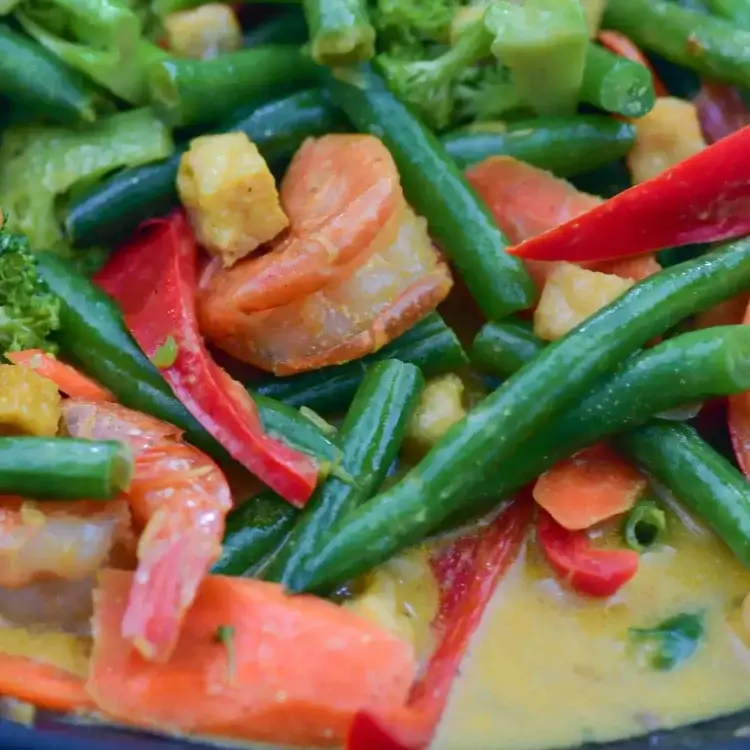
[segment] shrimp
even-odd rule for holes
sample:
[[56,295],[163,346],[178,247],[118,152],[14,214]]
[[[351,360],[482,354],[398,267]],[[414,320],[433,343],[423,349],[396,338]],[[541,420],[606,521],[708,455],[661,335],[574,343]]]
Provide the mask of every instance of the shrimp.
[[451,274],[429,239],[425,220],[415,215],[405,202],[396,167],[387,149],[375,137],[364,135],[332,135],[306,141],[296,155],[280,187],[281,202],[290,220],[290,229],[266,255],[247,259],[226,270],[215,260],[203,271],[198,302],[200,329],[215,345],[241,360],[281,375],[342,363],[377,350],[424,317],[446,297],[452,285]]
[[77,581],[92,576],[107,563],[116,542],[127,540],[130,528],[130,515],[125,501],[115,500],[104,504],[95,501],[53,502],[36,502],[14,497],[3,497],[0,503],[0,586],[15,589],[39,580],[58,579]]
[[147,660],[162,661],[169,657],[177,641],[183,617],[193,602],[199,585],[220,553],[226,514],[233,505],[229,486],[218,466],[200,451],[182,441],[180,431],[167,423],[113,403],[69,399],[63,405],[63,417],[68,433],[79,438],[120,440],[129,444],[135,456],[134,474],[127,494],[136,529],[142,530],[137,549],[137,566],[122,624],[122,634]]

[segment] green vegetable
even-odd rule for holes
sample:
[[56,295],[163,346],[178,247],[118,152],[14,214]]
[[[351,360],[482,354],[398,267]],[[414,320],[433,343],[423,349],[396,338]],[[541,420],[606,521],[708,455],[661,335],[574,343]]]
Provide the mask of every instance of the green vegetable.
[[26,239],[0,228],[0,352],[39,348],[53,353],[57,348],[51,337],[60,326],[60,300],[54,295],[49,293],[38,273]]
[[385,144],[398,166],[406,198],[415,210],[427,219],[431,235],[457,268],[483,312],[491,319],[499,319],[531,305],[535,296],[534,286],[521,261],[503,252],[508,240],[440,143],[387,89],[382,79],[367,67],[362,67],[346,80],[329,79],[328,84],[334,103],[341,107],[358,130],[378,136]]
[[41,47],[3,23],[0,27],[0,93],[16,106],[27,107],[39,115],[61,124],[68,125],[83,121],[90,122],[96,119],[95,103],[96,95],[81,75],[63,64]]
[[155,352],[151,359],[152,363],[159,369],[166,369],[172,366],[176,360],[178,352],[177,343],[173,336],[168,336],[163,343]]
[[0,437],[0,492],[4,494],[14,494],[32,498],[71,499],[87,498],[98,500],[112,499],[128,487],[133,468],[133,460],[129,447],[117,441],[97,441],[68,438]]
[[227,665],[227,678],[230,683],[235,679],[237,662],[236,658],[235,637],[235,630],[234,626],[228,625],[220,625],[215,632],[215,641],[226,649]]
[[[66,213],[65,227],[69,239],[78,246],[113,242],[128,236],[143,220],[164,214],[179,203],[175,184],[181,156],[186,147],[182,146],[174,155],[163,161],[119,172],[74,200]],[[223,129],[242,131],[257,145],[271,168],[279,172],[306,138],[340,130],[342,117],[320,90],[310,89],[254,107],[238,109]]]
[[255,393],[253,399],[258,409],[262,423],[266,432],[277,439],[283,440],[296,449],[313,455],[323,463],[337,468],[341,461],[341,451],[321,429],[300,413],[297,409],[277,401],[267,396]]
[[[529,454],[529,443],[546,423],[559,430],[560,413],[584,395],[591,385],[639,347],[692,314],[750,287],[750,241],[742,240],[695,260],[663,271],[639,283],[563,337],[546,347],[537,357],[472,410],[466,418],[452,427],[417,466],[395,485],[351,513],[332,529],[295,589],[327,590],[377,565],[408,546],[415,544],[447,518],[468,508],[467,498],[486,492],[491,481],[498,481],[497,475],[514,470],[520,454]],[[728,385],[733,382],[732,372],[740,379],[741,363],[730,357]],[[596,418],[612,420],[614,409]]]
[[454,111],[451,121],[457,125],[467,123],[482,126],[485,122],[500,119],[518,119],[532,117],[534,113],[524,104],[514,84],[510,71],[497,60],[491,59],[463,71],[453,87]]
[[16,11],[15,16],[26,32],[50,52],[71,67],[79,71],[118,97],[134,105],[147,104],[146,74],[150,66],[167,54],[145,38],[142,21],[135,9],[118,0],[52,0],[47,4],[25,2]]
[[282,378],[270,378],[264,381],[251,382],[248,386],[254,395],[263,394],[295,407],[307,406],[321,413],[335,413],[348,407],[368,368],[377,362],[387,359],[396,359],[413,364],[420,368],[426,378],[454,370],[466,364],[467,358],[455,334],[436,313],[432,313],[413,328],[378,351],[363,358],[345,364]]
[[643,65],[614,54],[594,43],[590,43],[587,50],[584,74],[581,90],[581,100],[603,110],[634,118],[642,117],[652,109],[656,99],[651,72]]
[[436,42],[444,42],[448,40],[455,11],[459,4],[456,0],[377,0],[371,13],[373,21],[378,33],[378,43],[390,52],[399,50],[422,51],[422,44]]
[[97,179],[120,167],[141,165],[168,156],[173,149],[169,131],[147,108],[118,113],[77,130],[52,127],[32,126],[12,128],[4,133],[0,150],[0,205],[8,214],[8,229],[27,235],[33,249],[57,249],[64,243],[57,217],[58,201],[80,183]]
[[222,554],[211,570],[212,574],[238,576],[254,574],[262,561],[268,558],[283,542],[291,531],[299,516],[299,510],[271,491],[266,491],[238,506],[228,514],[222,548]]
[[606,3],[606,0],[581,0],[581,4],[583,8],[590,37],[594,38],[598,32]]
[[617,437],[617,444],[626,450],[643,469],[668,488],[676,498],[703,519],[730,548],[744,565],[750,567],[750,487],[746,479],[725,458],[706,443],[693,428],[684,424],[655,422]]
[[372,496],[378,489],[397,456],[411,416],[417,404],[425,380],[417,367],[394,360],[386,360],[375,365],[368,371],[357,392],[340,430],[338,441],[343,453],[342,466],[354,479],[354,483],[346,483],[332,476],[319,486],[301,513],[297,522],[289,537],[264,572],[264,579],[281,582],[288,587],[295,588],[295,582],[309,560],[313,559],[326,531],[333,525]]
[[462,169],[494,155],[507,155],[564,177],[590,170],[625,156],[635,143],[635,129],[632,124],[597,115],[579,115],[574,117],[543,118],[502,123],[483,123],[445,135],[441,138],[446,150]]
[[366,61],[373,57],[375,49],[375,30],[369,22],[366,0],[302,0],[308,25],[313,59],[321,65],[344,66]]
[[604,22],[605,26],[621,31],[632,39],[637,45],[654,52],[673,62],[706,76],[743,86],[750,84],[750,32],[741,29],[729,21],[686,9],[666,0],[609,0],[605,13]]
[[475,338],[469,353],[471,363],[480,370],[504,377],[510,376],[535,357],[546,345],[535,336],[529,325],[513,320],[486,324]]
[[643,552],[658,542],[666,532],[667,524],[665,511],[652,499],[645,499],[637,502],[627,515],[623,528],[623,536],[627,545],[638,552]]
[[746,30],[750,30],[750,0],[705,0],[710,11],[729,20],[735,24],[740,28]]
[[149,79],[151,102],[159,116],[172,127],[179,126],[215,123],[230,115],[236,108],[249,101],[314,83],[318,74],[316,66],[297,46],[278,46],[256,47],[222,55],[211,60],[165,59],[150,68]]
[[469,25],[456,42],[437,58],[428,60],[412,60],[386,54],[379,55],[378,63],[389,86],[402,100],[415,108],[425,122],[438,129],[444,128],[451,122],[454,104],[453,86],[464,71],[490,55],[493,36],[481,19]]
[[295,7],[285,11],[247,30],[243,38],[243,46],[247,48],[265,45],[302,45],[308,40],[308,32],[305,18],[300,9]]
[[521,99],[543,115],[573,114],[577,106],[583,75],[589,36],[587,22],[580,0],[526,0],[522,5],[512,0],[496,0],[488,7],[483,21],[493,35],[492,51],[510,70]]
[[702,614],[683,613],[665,620],[654,628],[629,628],[628,633],[629,643],[638,662],[643,666],[660,671],[670,671],[684,664],[697,650],[705,635],[704,619]]

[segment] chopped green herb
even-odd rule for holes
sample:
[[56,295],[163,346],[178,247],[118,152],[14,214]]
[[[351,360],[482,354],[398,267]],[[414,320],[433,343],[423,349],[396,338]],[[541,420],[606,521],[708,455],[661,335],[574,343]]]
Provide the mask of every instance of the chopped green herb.
[[623,534],[625,541],[630,548],[640,552],[644,551],[655,544],[664,536],[667,526],[666,514],[653,499],[645,499],[640,501],[634,506],[626,517],[623,529]]
[[173,336],[168,335],[163,344],[159,347],[151,358],[151,360],[156,367],[160,369],[166,369],[170,367],[175,363],[178,352],[177,342]]
[[228,677],[229,681],[234,681],[236,674],[235,630],[234,626],[226,625],[222,625],[217,628],[214,637],[216,642],[224,646],[227,654],[228,670]]
[[703,638],[705,630],[702,614],[683,613],[665,620],[654,628],[629,628],[628,635],[630,645],[637,660],[644,666],[661,671],[670,671],[682,665],[694,654]]

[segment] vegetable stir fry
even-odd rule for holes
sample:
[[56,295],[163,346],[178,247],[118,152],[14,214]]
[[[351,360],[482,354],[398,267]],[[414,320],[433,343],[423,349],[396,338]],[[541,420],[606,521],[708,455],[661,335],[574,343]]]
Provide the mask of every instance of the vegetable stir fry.
[[[750,308],[750,109],[750,2],[741,0],[330,0],[238,5],[186,0],[0,0],[0,702],[191,738],[358,750],[476,747],[542,748],[649,731],[750,704]],[[568,681],[570,696],[555,692],[561,716],[536,720],[537,703],[501,677],[516,672],[531,685]],[[526,665],[533,639],[559,642],[553,657]],[[678,709],[660,698],[681,674],[686,692]],[[504,651],[493,678],[479,672]]]

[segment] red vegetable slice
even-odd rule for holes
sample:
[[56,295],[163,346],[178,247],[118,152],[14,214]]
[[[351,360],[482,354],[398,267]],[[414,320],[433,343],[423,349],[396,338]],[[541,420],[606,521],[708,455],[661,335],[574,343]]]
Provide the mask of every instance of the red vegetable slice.
[[413,685],[407,706],[396,712],[384,716],[361,711],[353,721],[348,737],[347,750],[420,750],[429,744],[449,698],[449,693],[470,640],[501,577],[517,557],[531,518],[532,505],[526,497],[517,500],[481,531],[459,539],[435,556],[431,562],[440,590],[440,610],[432,625],[438,636],[438,644],[421,678]]
[[213,361],[198,330],[195,308],[197,249],[195,238],[185,216],[180,212],[149,222],[135,239],[116,253],[97,277],[97,281],[122,307],[127,325],[140,346],[149,357],[160,359],[160,370],[178,398],[212,436],[240,463],[293,505],[303,506],[316,486],[318,467],[312,458],[265,434],[255,405],[246,390]]
[[667,247],[724,240],[750,233],[750,161],[746,158],[750,147],[750,127],[745,127],[655,177],[629,189],[587,212],[543,234],[516,245],[508,251],[524,259],[581,262],[613,260],[642,254]]
[[537,537],[543,551],[551,566],[557,573],[572,589],[581,594],[596,597],[606,597],[615,593],[636,574],[639,564],[639,555],[636,551],[621,549],[597,549],[592,546],[586,534],[581,531],[569,531],[556,522],[548,513],[540,509],[537,524]]

